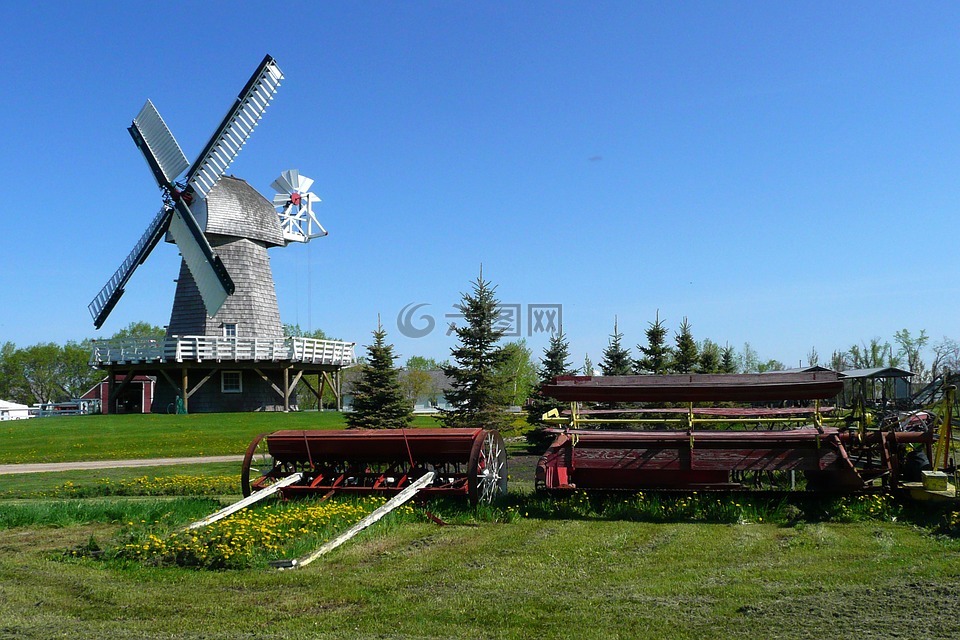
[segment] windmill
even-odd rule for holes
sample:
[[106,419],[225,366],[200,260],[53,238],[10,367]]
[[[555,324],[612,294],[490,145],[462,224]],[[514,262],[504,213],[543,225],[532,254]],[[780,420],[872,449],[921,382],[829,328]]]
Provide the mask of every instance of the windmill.
[[[320,400],[328,386],[339,399],[341,369],[355,364],[354,343],[284,335],[267,249],[326,235],[311,208],[320,199],[309,191],[313,181],[294,170],[285,171],[274,184],[283,192],[279,209],[243,180],[225,174],[272,99],[283,76],[272,57],[266,55],[195,162],[191,166],[151,101],[147,102],[128,129],[161,188],[163,204],[132,251],[89,306],[96,328],[100,328],[122,295],[135,269],[144,262],[162,237],[177,244],[182,257],[172,311],[164,340],[128,339],[94,341],[90,363],[108,371],[104,412],[121,411],[136,374],[156,379],[152,397],[139,402],[153,411],[220,411],[289,410],[296,405],[299,380]],[[305,376],[315,376],[319,386],[312,386]]]
[[276,92],[283,75],[273,58],[267,55],[244,87],[203,150],[191,165],[151,101],[147,101],[128,129],[147,162],[162,192],[162,206],[128,256],[88,306],[96,328],[100,328],[123,294],[127,283],[137,267],[145,261],[162,237],[167,234],[177,245],[183,258],[180,281],[186,270],[195,286],[207,315],[213,317],[236,288],[234,281],[220,257],[214,251],[190,207],[206,208],[206,200],[255,128]]
[[300,174],[298,170],[292,169],[283,172],[270,186],[278,192],[273,199],[274,208],[277,208],[285,242],[306,242],[315,238],[326,236],[327,232],[319,222],[312,208],[314,203],[319,203],[320,199],[313,193],[309,191],[314,181]]

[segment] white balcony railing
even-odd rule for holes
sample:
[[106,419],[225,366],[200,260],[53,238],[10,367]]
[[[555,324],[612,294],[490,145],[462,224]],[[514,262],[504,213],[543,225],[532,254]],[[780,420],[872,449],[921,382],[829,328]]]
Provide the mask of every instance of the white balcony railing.
[[273,338],[220,337],[216,336],[174,336],[163,339],[131,339],[95,341],[91,352],[90,365],[112,364],[161,363],[165,362],[242,361],[290,362],[316,365],[349,366],[356,363],[354,351],[355,343],[298,337]]

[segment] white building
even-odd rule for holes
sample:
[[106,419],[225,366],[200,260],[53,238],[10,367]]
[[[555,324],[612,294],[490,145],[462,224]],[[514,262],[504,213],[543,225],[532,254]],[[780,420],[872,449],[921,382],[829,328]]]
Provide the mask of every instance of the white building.
[[26,419],[31,417],[28,406],[26,405],[0,400],[0,421],[11,420]]

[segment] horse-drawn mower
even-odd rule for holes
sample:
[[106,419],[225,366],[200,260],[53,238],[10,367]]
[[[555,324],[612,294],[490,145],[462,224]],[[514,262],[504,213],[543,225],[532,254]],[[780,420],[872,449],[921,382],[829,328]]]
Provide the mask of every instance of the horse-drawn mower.
[[[825,492],[856,492],[880,488],[902,489],[912,481],[929,480],[927,489],[946,489],[944,474],[931,469],[927,461],[942,459],[941,469],[952,465],[942,447],[951,441],[949,410],[941,420],[931,413],[913,412],[908,419],[881,421],[877,427],[860,416],[837,415],[835,408],[820,403],[837,396],[844,386],[837,373],[820,371],[796,373],[593,377],[560,377],[544,388],[544,394],[572,404],[564,415],[555,410],[544,418],[561,428],[553,429],[555,439],[537,465],[536,486],[541,490],[560,492],[575,490],[669,490],[804,489]],[[600,408],[583,409],[585,402],[601,403]],[[618,430],[596,428],[613,424]]]
[[284,497],[311,495],[356,494],[396,495],[430,471],[434,474],[429,484],[419,491],[425,496],[465,496],[473,503],[488,502],[505,493],[507,488],[506,455],[503,439],[498,432],[481,429],[453,428],[445,429],[349,430],[286,430],[258,436],[249,446],[243,461],[241,479],[243,494],[247,496],[300,473],[298,480],[279,489]]

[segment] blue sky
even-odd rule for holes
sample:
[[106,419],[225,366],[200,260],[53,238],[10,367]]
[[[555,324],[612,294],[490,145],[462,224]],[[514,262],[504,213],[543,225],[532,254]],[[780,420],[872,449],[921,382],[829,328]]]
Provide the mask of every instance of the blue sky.
[[[7,60],[0,100],[0,261],[0,341],[29,344],[109,335],[132,321],[168,322],[179,258],[174,245],[162,244],[138,271],[103,329],[95,333],[86,305],[129,251],[161,203],[154,181],[125,129],[148,97],[153,100],[191,159],[200,149],[264,53],[274,55],[287,77],[259,128],[230,170],[271,198],[270,182],[290,167],[315,179],[319,217],[331,235],[311,244],[270,250],[283,320],[367,345],[379,313],[399,354],[446,358],[453,341],[439,328],[421,339],[406,338],[397,330],[397,314],[413,302],[440,324],[482,268],[505,304],[560,304],[575,360],[599,360],[616,316],[628,346],[637,344],[658,309],[672,332],[688,316],[695,336],[738,347],[748,340],[760,356],[798,365],[813,346],[821,355],[905,328],[960,339],[955,251],[960,171],[960,5],[948,3],[593,2],[499,2],[237,3],[0,2],[0,36]],[[547,339],[536,333],[527,339],[539,354]]]

